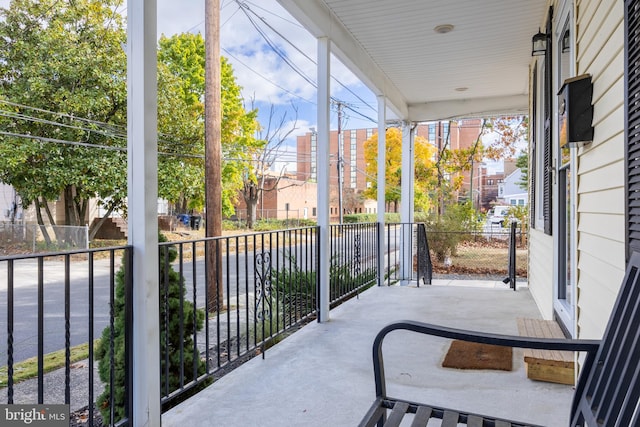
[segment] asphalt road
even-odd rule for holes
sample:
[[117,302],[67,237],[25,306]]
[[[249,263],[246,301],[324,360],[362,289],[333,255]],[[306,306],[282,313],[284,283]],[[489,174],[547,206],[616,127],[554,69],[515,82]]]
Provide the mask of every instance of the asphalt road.
[[[109,324],[110,292],[114,279],[110,273],[110,261],[101,259],[94,262],[93,305],[89,304],[89,291],[90,287],[88,265],[86,261],[71,260],[69,278],[70,342],[72,347],[89,341],[89,331],[93,329],[93,339],[99,338],[104,328]],[[225,304],[233,306],[246,302],[245,294],[253,294],[262,283],[260,260],[264,263],[266,272],[269,264],[273,268],[306,269],[308,264],[315,264],[317,254],[308,252],[299,244],[290,246],[283,250],[271,250],[271,260],[264,259],[262,251],[236,254],[232,253],[223,258],[223,280]],[[36,260],[16,260],[14,264],[13,347],[13,363],[38,355],[38,322],[39,316],[38,293],[38,266]],[[43,267],[42,306],[43,325],[42,342],[44,354],[65,348],[65,264],[59,259],[45,259]],[[200,256],[195,263],[187,259],[181,264],[186,291],[185,298],[192,301],[195,289],[196,305],[201,308],[205,306],[205,276],[204,259]],[[8,336],[7,328],[8,316],[8,278],[7,261],[0,263],[0,301],[6,303],[0,305],[0,365],[7,364]],[[348,235],[345,243],[335,244],[334,250],[339,258],[350,256],[353,239]],[[360,234],[361,241],[373,242],[374,230],[369,230]],[[115,262],[115,271],[119,268],[120,260],[118,255]],[[173,264],[176,271],[181,268],[178,260]],[[92,310],[93,325],[89,324]]]

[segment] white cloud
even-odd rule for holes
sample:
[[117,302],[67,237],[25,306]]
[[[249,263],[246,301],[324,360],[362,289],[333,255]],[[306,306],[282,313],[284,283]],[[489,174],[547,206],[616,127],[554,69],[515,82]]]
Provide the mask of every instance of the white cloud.
[[[243,87],[243,96],[248,104],[253,99],[261,111],[271,105],[282,106],[293,103],[299,107],[299,118],[312,122],[316,121],[316,89],[277,55],[250,21],[248,15],[258,28],[265,33],[274,45],[312,82],[316,82],[316,40],[281,7],[276,0],[258,0],[242,2],[243,7],[233,0],[221,0],[221,42],[222,54],[227,57],[233,66],[238,84]],[[183,32],[204,32],[205,0],[157,0],[158,20],[158,34],[170,35]],[[346,67],[336,60],[332,60],[332,75],[361,96],[372,106],[376,106],[375,98]],[[332,81],[332,95],[349,103],[369,117],[375,117],[375,113],[336,82]],[[364,120],[359,115],[347,112],[352,127],[371,127],[375,124]],[[8,7],[11,0],[0,0],[0,7]],[[126,0],[120,10],[126,11]]]

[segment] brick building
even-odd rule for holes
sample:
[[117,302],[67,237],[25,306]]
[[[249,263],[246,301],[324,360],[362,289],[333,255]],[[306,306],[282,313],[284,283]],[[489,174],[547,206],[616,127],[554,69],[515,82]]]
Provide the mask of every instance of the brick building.
[[[376,203],[364,199],[361,195],[368,185],[366,173],[366,165],[364,157],[364,142],[375,134],[378,129],[368,128],[341,131],[342,141],[338,137],[338,131],[330,131],[330,163],[332,167],[330,174],[330,214],[332,219],[339,218],[339,205],[338,162],[342,162],[343,194],[343,213],[376,213]],[[437,148],[442,150],[446,146],[451,149],[471,148],[476,142],[482,129],[482,123],[480,119],[469,119],[456,122],[436,122],[417,125],[414,135],[423,137]],[[297,180],[315,183],[317,179],[316,159],[317,137],[316,132],[309,132],[297,137]],[[483,171],[481,164],[475,164],[474,168],[473,185],[471,185],[471,175],[468,171],[463,173],[463,186],[458,197],[468,197],[468,193],[477,189],[481,191]]]

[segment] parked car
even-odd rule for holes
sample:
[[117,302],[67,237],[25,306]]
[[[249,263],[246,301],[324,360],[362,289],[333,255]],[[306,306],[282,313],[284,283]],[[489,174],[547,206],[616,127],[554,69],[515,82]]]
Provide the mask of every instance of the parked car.
[[488,216],[490,224],[499,224],[503,227],[505,219],[508,215],[508,211],[510,208],[510,206],[497,205],[490,209]]

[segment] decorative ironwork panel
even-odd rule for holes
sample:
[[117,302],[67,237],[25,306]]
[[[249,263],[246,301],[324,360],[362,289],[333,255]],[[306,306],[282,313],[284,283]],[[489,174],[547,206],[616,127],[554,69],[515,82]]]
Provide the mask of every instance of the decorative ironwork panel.
[[271,312],[271,276],[271,253],[267,251],[256,254],[255,263],[256,275],[255,314],[257,319],[262,320],[270,318]]

